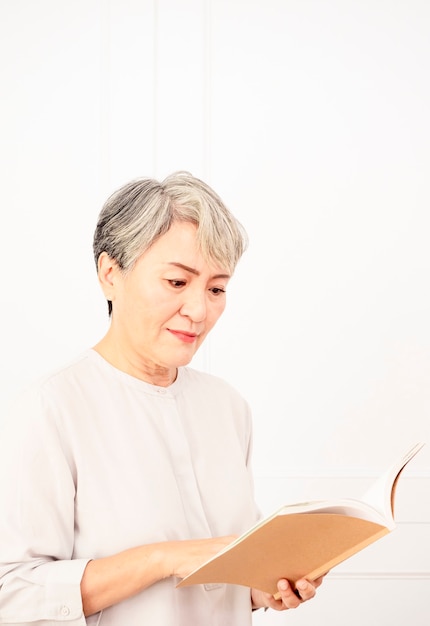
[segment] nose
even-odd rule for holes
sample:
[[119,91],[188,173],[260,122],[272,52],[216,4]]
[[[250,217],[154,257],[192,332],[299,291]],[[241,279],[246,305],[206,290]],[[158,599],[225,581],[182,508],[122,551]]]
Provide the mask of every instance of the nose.
[[201,322],[206,319],[207,310],[206,293],[202,290],[194,290],[187,292],[184,301],[180,310],[181,314],[189,318],[194,322]]

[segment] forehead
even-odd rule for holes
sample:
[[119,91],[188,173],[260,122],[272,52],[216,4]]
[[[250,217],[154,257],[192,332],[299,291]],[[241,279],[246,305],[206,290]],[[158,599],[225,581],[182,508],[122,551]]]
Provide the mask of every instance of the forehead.
[[196,273],[208,272],[228,278],[230,274],[225,266],[223,267],[220,263],[213,261],[207,259],[200,249],[197,233],[197,225],[187,222],[175,222],[167,232],[156,240],[149,249],[142,254],[138,262],[141,262],[146,265],[153,265],[159,267],[182,267],[183,269],[192,270]]

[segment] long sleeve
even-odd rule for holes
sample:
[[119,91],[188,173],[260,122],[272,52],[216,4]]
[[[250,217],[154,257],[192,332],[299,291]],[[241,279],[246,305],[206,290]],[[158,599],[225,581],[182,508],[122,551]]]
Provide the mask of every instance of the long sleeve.
[[55,424],[42,408],[40,397],[30,393],[15,408],[4,425],[1,437],[0,472],[0,625],[37,624],[43,626],[66,623],[75,626],[84,626],[86,622],[83,612],[80,590],[80,582],[88,559],[72,560],[74,539],[74,496],[75,488],[72,468],[67,458]]
[[187,368],[179,370],[177,380],[167,388],[154,386],[115,369],[91,349],[66,366],[48,375],[19,401],[0,435],[0,626],[90,626],[136,626],[149,623],[155,626],[201,624],[211,626],[250,625],[251,609],[249,589],[229,585],[197,586],[177,590],[174,577],[159,581],[141,592],[86,619],[83,614],[80,584],[87,561],[115,554],[137,545],[240,533],[256,521],[250,461],[252,429],[249,407],[239,394],[222,380]]

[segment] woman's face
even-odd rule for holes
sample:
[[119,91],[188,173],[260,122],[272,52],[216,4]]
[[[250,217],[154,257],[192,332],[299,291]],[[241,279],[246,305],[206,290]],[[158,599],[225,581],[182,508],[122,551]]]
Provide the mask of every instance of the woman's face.
[[[203,258],[197,247],[195,225],[188,223],[176,223],[143,254],[130,272],[123,274],[113,262],[106,276],[110,286],[108,291],[104,289],[106,297],[112,301],[113,310],[111,328],[117,347],[126,354],[133,363],[176,371],[176,367],[189,363],[195,353],[224,310],[226,302],[226,287],[230,277],[225,268],[209,264]],[[107,256],[104,263],[110,263]]]

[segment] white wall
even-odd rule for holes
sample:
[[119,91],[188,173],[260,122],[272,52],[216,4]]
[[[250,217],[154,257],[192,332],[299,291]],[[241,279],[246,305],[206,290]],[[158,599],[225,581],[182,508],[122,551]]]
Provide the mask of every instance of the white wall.
[[138,175],[163,176],[175,169],[188,169],[213,185],[246,226],[252,241],[229,290],[229,309],[194,363],[232,381],[252,403],[255,425],[254,462],[257,492],[263,511],[297,498],[335,494],[356,495],[409,444],[421,439],[429,443],[402,479],[398,492],[399,528],[392,535],[336,569],[327,580],[317,600],[294,613],[255,615],[256,623],[329,624],[428,625],[430,614],[426,593],[430,578],[430,298],[429,211],[430,121],[430,4],[425,0],[83,0],[60,2],[54,0],[0,0],[0,100],[2,196],[2,250],[0,411],[24,384],[98,340],[107,326],[105,304],[98,289],[91,253],[92,231],[103,200],[117,186]]

